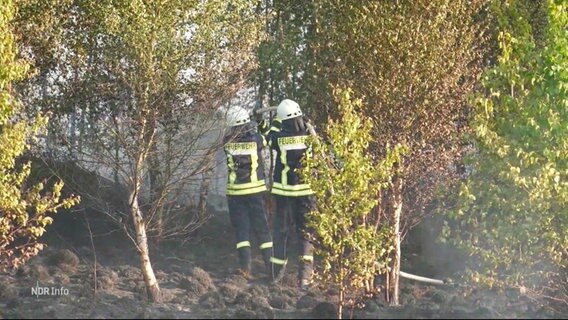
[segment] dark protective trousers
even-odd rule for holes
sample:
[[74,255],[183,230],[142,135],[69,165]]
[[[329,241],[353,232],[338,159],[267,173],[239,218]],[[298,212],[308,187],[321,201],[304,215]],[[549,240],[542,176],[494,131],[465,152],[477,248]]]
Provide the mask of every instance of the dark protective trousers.
[[287,264],[287,244],[290,227],[294,223],[296,232],[298,239],[298,246],[300,266],[298,276],[299,280],[312,278],[313,268],[313,246],[306,234],[311,231],[306,227],[306,216],[315,206],[315,200],[313,196],[303,196],[293,197],[274,195],[275,205],[276,209],[273,224],[274,250],[274,255],[271,260],[274,266],[275,274]]
[[272,254],[273,245],[266,215],[265,192],[246,195],[228,196],[228,204],[231,223],[235,231],[236,245],[239,257],[239,262],[241,270],[251,273],[251,252],[250,235],[252,229],[260,244],[260,248],[267,271],[267,273],[270,269],[270,258]]

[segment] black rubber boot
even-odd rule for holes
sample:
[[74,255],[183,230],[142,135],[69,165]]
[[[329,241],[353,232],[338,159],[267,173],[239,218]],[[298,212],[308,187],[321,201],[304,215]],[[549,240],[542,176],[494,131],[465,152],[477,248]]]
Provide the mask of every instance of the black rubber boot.
[[275,283],[280,282],[283,278],[285,274],[286,267],[285,263],[284,265],[278,264],[271,264],[272,266],[272,281]]
[[266,272],[269,276],[272,272],[272,263],[270,262],[270,258],[273,254],[273,252],[272,248],[261,249],[262,256],[264,263]]
[[239,270],[246,276],[250,276],[251,272],[251,248],[249,247],[243,247],[238,249],[239,265]]

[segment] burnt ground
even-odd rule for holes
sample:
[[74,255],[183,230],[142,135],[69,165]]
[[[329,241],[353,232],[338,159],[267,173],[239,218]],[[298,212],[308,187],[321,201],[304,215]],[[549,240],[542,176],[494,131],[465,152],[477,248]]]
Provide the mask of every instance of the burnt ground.
[[[298,319],[335,317],[333,304],[338,293],[331,288],[315,287],[305,292],[298,290],[295,281],[297,262],[291,258],[286,276],[280,285],[271,284],[261,271],[263,267],[259,252],[254,250],[253,278],[249,280],[232,273],[237,264],[233,241],[233,234],[226,215],[221,214],[209,221],[192,240],[185,243],[167,243],[151,248],[153,266],[163,293],[164,302],[160,304],[148,304],[135,250],[130,240],[119,233],[106,234],[95,238],[92,245],[84,228],[79,225],[64,225],[48,230],[49,237],[44,240],[49,246],[19,271],[0,274],[0,318],[178,318],[294,318]],[[364,318],[559,318],[568,316],[555,314],[533,303],[514,290],[503,293],[454,285],[435,286],[401,279],[401,307],[389,307],[381,294],[365,299],[357,309],[345,310],[344,318]],[[452,276],[435,271],[436,267],[457,257],[436,255],[434,249],[412,251],[412,246],[407,246],[404,262],[406,271],[426,276]],[[32,287],[47,287],[50,293],[38,292],[32,292]],[[96,248],[96,265],[92,246]],[[446,268],[447,273],[455,271]]]

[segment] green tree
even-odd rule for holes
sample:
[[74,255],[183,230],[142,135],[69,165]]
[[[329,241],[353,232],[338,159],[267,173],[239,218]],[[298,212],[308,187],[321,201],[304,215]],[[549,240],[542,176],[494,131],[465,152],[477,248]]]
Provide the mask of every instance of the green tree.
[[408,152],[397,165],[400,169],[391,178],[390,188],[376,190],[375,196],[379,201],[374,217],[395,227],[395,240],[389,277],[388,298],[393,305],[399,304],[398,276],[401,252],[400,243],[408,231],[433,212],[439,196],[438,188],[451,186],[459,181],[459,173],[454,165],[461,160],[463,149],[462,135],[467,129],[468,108],[466,96],[477,82],[482,70],[482,56],[485,40],[483,11],[488,1],[443,0],[405,1],[350,1],[320,0],[313,3],[311,20],[313,33],[308,44],[314,58],[311,70],[317,97],[309,107],[316,119],[340,118],[336,105],[329,97],[329,88],[337,85],[352,88],[356,96],[363,98],[364,116],[372,120],[374,126],[369,149],[376,159],[383,159],[388,145],[406,144]]
[[258,96],[266,97],[270,105],[278,104],[284,98],[296,99],[303,107],[309,97],[309,91],[306,86],[311,82],[306,80],[306,71],[311,60],[308,58],[309,51],[306,46],[310,31],[311,11],[312,3],[289,0],[265,0],[259,10],[265,25],[266,36],[260,44],[257,52],[259,67],[256,72],[256,81],[258,88]]
[[68,208],[77,203],[79,197],[73,197],[66,199],[61,199],[61,191],[64,183],[59,182],[52,186],[52,190],[45,190],[43,182],[32,186],[26,186],[26,180],[30,173],[30,163],[25,163],[22,168],[17,166],[17,159],[30,147],[30,139],[34,138],[46,124],[47,118],[37,117],[32,121],[23,120],[22,108],[12,87],[12,82],[22,80],[27,74],[30,65],[21,60],[17,59],[17,43],[12,28],[12,21],[17,8],[12,0],[1,0],[0,5],[0,39],[0,191],[0,248],[0,270],[16,267],[26,263],[30,258],[36,255],[42,250],[43,245],[37,241],[44,233],[48,225],[52,223],[53,219],[50,215],[61,208]]
[[568,72],[568,6],[564,2],[546,1],[547,23],[540,33],[543,39],[536,38],[528,16],[519,1],[504,1],[501,11],[500,55],[496,66],[486,71],[483,80],[484,92],[474,96],[475,114],[473,121],[475,150],[470,159],[472,174],[462,186],[460,206],[450,214],[448,236],[473,256],[480,268],[472,267],[470,274],[473,281],[491,286],[522,286],[535,296],[551,295],[550,291],[565,304],[568,300],[566,276],[568,265]]
[[[398,304],[398,271],[400,267],[400,255],[399,244],[408,231],[433,212],[440,195],[438,191],[440,187],[450,187],[460,180],[455,164],[460,162],[463,151],[462,133],[466,131],[469,112],[466,96],[478,81],[481,74],[486,43],[487,7],[489,0],[448,0],[393,1],[355,0],[351,1],[323,0],[305,2],[273,0],[267,14],[270,28],[266,54],[261,55],[261,86],[272,88],[275,97],[286,96],[297,100],[317,123],[325,123],[328,118],[339,119],[340,113],[332,93],[334,87],[349,87],[363,100],[364,112],[374,123],[369,151],[378,159],[384,158],[387,145],[406,144],[410,152],[397,164],[400,168],[393,177],[389,188],[378,190],[375,195],[380,205],[375,208],[375,218],[392,225],[397,229],[393,234],[399,236],[393,256],[388,297],[392,304]],[[291,72],[277,72],[283,68]]]
[[362,107],[360,99],[352,99],[350,89],[336,92],[341,121],[330,120],[327,125],[329,145],[318,137],[314,137],[313,157],[306,158],[306,164],[301,173],[309,182],[316,195],[316,208],[307,218],[309,230],[313,230],[313,239],[317,255],[321,260],[321,269],[316,270],[316,274],[323,283],[337,286],[339,290],[339,298],[338,315],[341,320],[347,298],[355,293],[356,289],[367,288],[377,274],[386,272],[388,265],[388,256],[393,249],[392,234],[393,230],[389,224],[381,224],[372,219],[372,210],[378,203],[378,199],[372,195],[377,191],[367,187],[372,185],[379,189],[386,188],[393,173],[395,164],[406,150],[399,146],[386,152],[386,157],[376,164],[367,151],[371,139],[372,123],[360,115]]
[[[126,186],[128,211],[124,217],[122,213],[111,212],[123,230],[127,231],[135,243],[150,300],[159,302],[161,294],[151,264],[148,246],[149,228],[157,225],[160,233],[161,209],[176,199],[171,187],[181,181],[187,183],[198,174],[212,167],[211,157],[220,145],[203,138],[212,128],[213,111],[231,99],[245,84],[255,61],[253,53],[260,35],[254,4],[244,0],[228,2],[222,1],[177,0],[157,1],[120,1],[104,0],[83,2],[65,1],[56,4],[43,1],[27,1],[20,23],[22,35],[31,28],[45,29],[52,41],[48,43],[30,36],[43,37],[31,30],[26,39],[27,48],[45,69],[40,75],[45,77],[36,87],[32,86],[30,96],[39,96],[43,103],[36,104],[53,110],[60,116],[63,132],[57,132],[57,141],[63,141],[75,151],[71,154],[82,166],[103,171],[113,170],[117,179]],[[54,19],[58,22],[51,28],[43,28],[44,21]],[[78,117],[83,129],[75,130],[73,123]],[[72,138],[76,131],[82,131],[77,143]],[[144,195],[150,184],[150,202]],[[176,231],[188,231],[182,227]],[[176,228],[179,224],[169,225]]]

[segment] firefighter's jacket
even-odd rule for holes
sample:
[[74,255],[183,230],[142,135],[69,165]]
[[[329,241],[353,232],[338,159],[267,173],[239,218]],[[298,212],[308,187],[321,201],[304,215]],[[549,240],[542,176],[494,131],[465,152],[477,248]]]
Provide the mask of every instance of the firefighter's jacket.
[[262,121],[259,126],[259,131],[267,137],[269,147],[276,152],[274,167],[273,182],[271,190],[272,194],[295,197],[311,195],[314,193],[309,184],[304,182],[299,176],[297,171],[301,168],[303,156],[312,152],[307,143],[309,133],[305,131],[291,131],[283,130],[281,123],[277,120],[269,126],[267,122]]
[[253,194],[266,191],[265,176],[261,149],[267,145],[265,138],[257,132],[249,130],[238,135],[235,139],[226,138],[224,150],[227,158],[228,177],[227,186],[227,195],[234,195],[232,196]]

